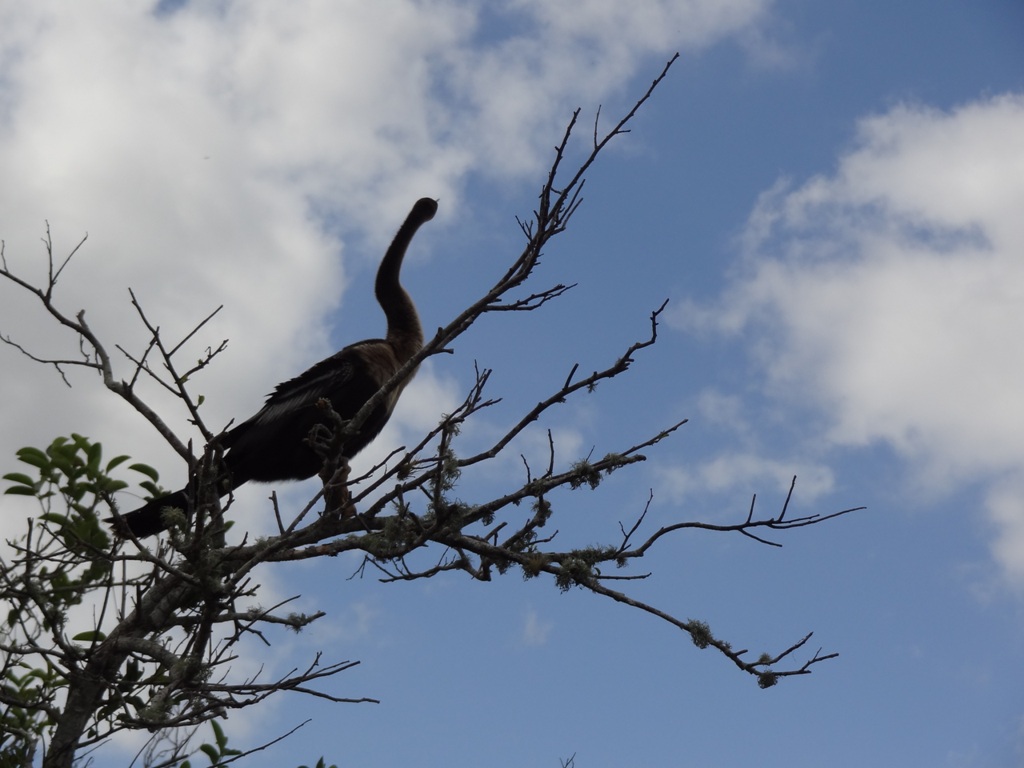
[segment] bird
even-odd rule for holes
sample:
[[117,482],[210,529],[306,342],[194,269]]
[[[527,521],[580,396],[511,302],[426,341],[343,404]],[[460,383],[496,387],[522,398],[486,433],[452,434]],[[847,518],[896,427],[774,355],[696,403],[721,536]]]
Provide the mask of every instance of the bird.
[[[224,475],[219,478],[221,496],[250,481],[265,482],[308,479],[318,473],[324,465],[324,457],[310,446],[310,434],[319,424],[328,425],[329,415],[318,403],[325,398],[340,417],[349,421],[382,386],[424,346],[423,330],[413,301],[399,281],[403,258],[417,230],[435,216],[439,204],[433,198],[421,198],[416,202],[385,253],[376,275],[375,296],[387,319],[386,337],[359,341],[349,345],[295,377],[278,385],[255,415],[222,434],[216,441],[223,452]],[[158,534],[168,527],[161,512],[167,508],[188,509],[191,491],[187,488],[149,501],[139,509],[109,519],[118,534],[140,538]],[[351,459],[370,443],[386,425],[403,389],[415,373],[415,368],[371,413],[355,434],[346,439],[341,450],[342,459]]]

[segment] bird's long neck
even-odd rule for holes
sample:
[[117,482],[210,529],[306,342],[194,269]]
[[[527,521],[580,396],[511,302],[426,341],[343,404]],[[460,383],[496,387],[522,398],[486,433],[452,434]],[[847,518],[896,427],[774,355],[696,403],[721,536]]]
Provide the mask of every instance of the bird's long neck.
[[403,259],[413,237],[421,225],[433,218],[438,204],[430,198],[423,198],[417,202],[396,234],[381,263],[377,275],[375,289],[376,297],[387,318],[387,341],[392,347],[400,363],[404,363],[423,346],[423,333],[414,303],[400,283],[400,272]]

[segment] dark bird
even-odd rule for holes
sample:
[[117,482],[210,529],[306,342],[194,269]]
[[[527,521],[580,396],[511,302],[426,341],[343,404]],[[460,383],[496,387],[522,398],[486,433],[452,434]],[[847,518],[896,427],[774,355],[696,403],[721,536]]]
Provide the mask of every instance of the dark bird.
[[[388,320],[386,338],[358,341],[316,364],[298,376],[278,385],[257,414],[219,437],[226,472],[222,480],[222,495],[249,481],[265,482],[306,479],[320,472],[325,460],[309,446],[308,437],[317,424],[327,424],[328,417],[317,401],[327,399],[341,419],[349,420],[423,345],[423,333],[413,301],[400,283],[400,269],[408,246],[419,227],[434,217],[438,205],[432,198],[419,199],[396,234],[381,263],[376,278],[375,295]],[[187,488],[150,501],[138,509],[111,520],[120,533],[128,531],[138,537],[151,536],[167,528],[160,513],[167,507],[187,509],[191,491]],[[345,441],[341,454],[349,460],[370,443],[385,426],[411,373],[369,416],[356,433]]]

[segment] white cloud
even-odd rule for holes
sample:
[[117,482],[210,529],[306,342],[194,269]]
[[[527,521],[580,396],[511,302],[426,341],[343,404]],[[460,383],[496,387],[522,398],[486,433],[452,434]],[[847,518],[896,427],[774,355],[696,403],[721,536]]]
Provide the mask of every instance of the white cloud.
[[744,411],[744,403],[741,397],[714,389],[704,389],[697,397],[697,409],[702,419],[710,423],[725,426],[735,432],[746,435],[751,434],[751,426]]
[[609,45],[611,40],[625,51],[676,46],[703,47],[723,37],[745,29],[764,14],[767,6],[758,0],[733,0],[726,2],[711,0],[683,0],[675,2],[656,2],[635,6],[625,5],[614,0],[584,0],[571,5],[545,2],[541,0],[514,0],[512,7],[525,10],[535,17],[546,38],[572,43],[597,44],[599,50]]
[[[141,351],[146,336],[128,303],[126,287],[133,287],[150,317],[170,337],[179,337],[220,303],[226,306],[188,353],[189,360],[226,337],[231,343],[223,358],[195,381],[216,428],[255,409],[272,384],[329,352],[329,322],[344,293],[351,235],[381,247],[415,198],[428,193],[445,201],[436,228],[463,206],[462,191],[472,175],[518,181],[543,166],[572,106],[594,106],[622,89],[641,67],[679,47],[699,48],[747,27],[761,15],[765,0],[649,3],[637,14],[597,1],[574,9],[571,18],[545,4],[523,3],[503,7],[452,1],[368,3],[302,1],[286,4],[263,2],[186,3],[152,12],[143,4],[100,2],[78,7],[54,1],[0,7],[0,177],[0,232],[11,269],[39,277],[44,219],[50,220],[60,258],[88,231],[90,239],[58,285],[57,303],[72,314],[82,307],[99,336]],[[41,444],[71,427],[152,464],[173,459],[148,426],[96,386],[92,376],[75,375],[72,392],[9,349],[3,349],[5,377],[19,392],[0,403],[0,454],[10,456],[21,444]],[[32,349],[75,355],[74,340],[47,321],[40,308],[0,285],[0,328]],[[441,398],[437,383],[424,375],[405,398]],[[187,415],[155,390],[148,395],[173,411],[172,426],[186,429]],[[411,425],[416,413],[403,409],[396,418],[396,429]],[[487,26],[494,12],[516,24]]]
[[[883,441],[908,459],[920,484],[940,493],[957,481],[1013,476],[1011,487],[1019,487],[1024,464],[1024,357],[1019,352],[1024,329],[1024,95],[990,97],[945,113],[918,106],[901,106],[861,122],[856,146],[841,158],[834,175],[814,177],[798,187],[783,181],[763,195],[744,232],[748,274],[736,281],[720,307],[687,309],[680,322],[732,332],[751,331],[777,397],[816,405],[830,422],[828,437],[836,445],[861,446]],[[1024,582],[1024,502],[1011,492],[993,491],[987,508],[999,532],[994,546],[999,562],[1016,578]]]
[[1018,476],[996,483],[986,499],[986,505],[996,534],[992,547],[993,555],[1005,573],[1009,582],[1024,588],[1024,477]]
[[[784,500],[795,475],[797,479],[797,497],[801,504],[806,504],[833,490],[834,476],[830,469],[818,463],[799,457],[773,459],[751,452],[731,452],[722,454],[692,466],[660,466],[656,470],[660,485],[655,491],[677,502],[685,502],[690,496],[702,493],[740,490],[749,494],[773,493],[772,498],[779,494]],[[778,510],[771,510],[768,517]],[[735,515],[731,509],[728,514]]]
[[532,647],[539,647],[547,644],[548,638],[553,627],[553,623],[548,621],[543,621],[535,609],[531,608],[527,611],[525,618],[521,637],[521,641],[525,646]]

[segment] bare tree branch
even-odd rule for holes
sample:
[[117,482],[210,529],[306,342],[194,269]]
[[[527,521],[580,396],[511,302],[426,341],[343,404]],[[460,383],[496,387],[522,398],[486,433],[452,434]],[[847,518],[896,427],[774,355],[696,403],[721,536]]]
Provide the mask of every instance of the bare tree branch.
[[[363,557],[355,575],[376,571],[383,582],[425,579],[456,571],[485,582],[516,567],[528,578],[549,575],[560,590],[582,589],[653,616],[683,631],[700,648],[713,647],[764,688],[837,656],[818,650],[806,658],[810,632],[781,652],[752,658],[712,634],[707,624],[646,603],[617,588],[650,575],[627,569],[669,535],[688,530],[737,532],[762,544],[780,546],[765,535],[818,524],[859,510],[789,517],[793,485],[779,514],[755,518],[755,496],[745,517],[731,524],[681,520],[645,533],[653,491],[629,528],[620,522],[615,542],[574,549],[558,548],[553,501],[559,493],[598,487],[607,474],[633,466],[686,423],[685,419],[602,453],[598,450],[560,467],[551,428],[546,428],[547,455],[533,468],[524,456],[522,478],[471,503],[453,496],[463,472],[510,452],[514,440],[549,417],[558,406],[628,372],[641,353],[656,345],[664,302],[649,314],[650,330],[600,369],[581,376],[579,363],[567,364],[532,408],[512,419],[489,444],[462,453],[462,428],[501,400],[488,394],[491,370],[477,366],[464,398],[414,445],[394,452],[360,478],[353,478],[338,449],[425,359],[445,352],[486,313],[532,312],[563,296],[573,285],[533,288],[545,248],[566,229],[581,204],[586,173],[612,140],[628,132],[629,123],[669,72],[674,55],[629,112],[602,136],[597,110],[589,152],[572,171],[563,168],[581,112],[575,110],[557,146],[531,218],[517,220],[525,238],[523,248],[489,289],[447,323],[347,422],[323,404],[332,427],[310,437],[324,457],[324,489],[299,510],[283,509],[272,495],[277,531],[264,539],[228,545],[224,533],[233,500],[220,501],[218,436],[206,427],[188,384],[225,349],[226,342],[210,345],[198,362],[179,363],[184,346],[206,331],[219,306],[176,342],[168,342],[132,292],[131,303],[148,336],[140,353],[115,345],[129,363],[129,374],[119,377],[105,347],[86,322],[84,310],[68,316],[53,299],[60,276],[86,240],[57,262],[47,224],[45,285],[38,286],[12,272],[0,246],[0,277],[37,298],[51,318],[73,333],[81,359],[49,359],[0,334],[3,341],[37,362],[53,366],[67,382],[65,369],[75,365],[97,371],[105,387],[142,415],[188,464],[194,503],[189,515],[174,513],[169,538],[152,549],[135,538],[112,544],[100,520],[116,510],[115,493],[127,486],[100,463],[99,448],[80,437],[22,457],[41,476],[9,475],[23,493],[40,499],[41,513],[9,560],[0,561],[0,588],[12,604],[8,631],[0,633],[1,668],[15,683],[24,664],[53,673],[0,692],[0,704],[24,716],[26,734],[47,733],[45,767],[70,766],[79,751],[125,729],[187,729],[290,690],[332,702],[372,702],[327,691],[321,685],[359,662],[310,660],[279,676],[238,678],[233,666],[246,635],[269,644],[276,629],[305,629],[326,614],[285,613],[290,598],[263,609],[256,574],[266,565],[357,552]],[[142,381],[152,381],[179,399],[207,447],[198,455],[140,395]],[[95,631],[67,638],[66,610],[87,598],[95,601]]]

